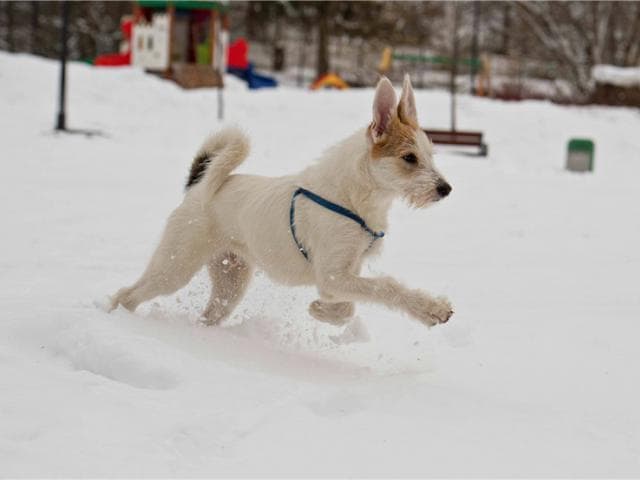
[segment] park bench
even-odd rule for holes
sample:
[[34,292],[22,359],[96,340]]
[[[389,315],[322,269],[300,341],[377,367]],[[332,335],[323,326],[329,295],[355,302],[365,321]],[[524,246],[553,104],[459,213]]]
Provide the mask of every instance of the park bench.
[[478,154],[485,157],[488,153],[488,148],[487,144],[483,142],[483,132],[440,130],[429,130],[425,129],[424,131],[434,144],[448,145],[469,146],[478,147]]

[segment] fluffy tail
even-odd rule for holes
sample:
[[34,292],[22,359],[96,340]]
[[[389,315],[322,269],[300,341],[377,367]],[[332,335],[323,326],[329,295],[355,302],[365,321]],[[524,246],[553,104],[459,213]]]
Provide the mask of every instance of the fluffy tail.
[[229,127],[214,134],[205,141],[193,161],[185,188],[187,190],[196,184],[202,182],[205,189],[209,195],[214,195],[229,175],[247,156],[249,152],[249,140],[240,129]]

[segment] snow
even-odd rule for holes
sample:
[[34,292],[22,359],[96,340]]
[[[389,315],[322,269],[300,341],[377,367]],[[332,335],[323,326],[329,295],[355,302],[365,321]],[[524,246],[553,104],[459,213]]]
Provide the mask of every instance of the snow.
[[640,87],[640,67],[621,67],[610,65],[595,65],[592,70],[592,76],[595,81],[599,83],[612,85],[629,88],[634,87]]
[[[456,313],[448,324],[429,329],[403,315],[370,305],[358,305],[358,318],[344,328],[315,322],[305,311],[315,291],[277,286],[259,272],[233,318],[222,327],[204,327],[198,317],[207,299],[209,284],[203,272],[177,294],[145,304],[134,314],[121,310],[108,314],[101,308],[108,294],[133,281],[145,265],[169,212],[180,200],[190,161],[204,137],[218,126],[215,90],[182,91],[175,85],[133,69],[98,69],[75,63],[69,69],[68,122],[71,127],[101,130],[101,136],[53,134],[58,70],[54,61],[0,53],[0,118],[2,253],[0,264],[0,476],[220,476],[225,475],[324,476],[640,476],[639,281],[640,257],[640,117],[637,110],[605,107],[570,107],[535,101],[511,103],[459,96],[460,128],[484,130],[491,154],[484,160],[454,148],[437,150],[436,162],[455,188],[450,198],[423,212],[395,204],[383,254],[368,265],[366,275],[389,273],[407,284],[451,297]],[[301,169],[332,144],[368,122],[373,90],[311,92],[286,88],[250,92],[238,85],[225,92],[227,122],[241,124],[252,137],[253,152],[241,171],[277,175]],[[575,174],[562,170],[570,137],[591,137],[597,146],[594,174]],[[448,95],[439,91],[417,91],[418,110],[426,128],[448,126]]]

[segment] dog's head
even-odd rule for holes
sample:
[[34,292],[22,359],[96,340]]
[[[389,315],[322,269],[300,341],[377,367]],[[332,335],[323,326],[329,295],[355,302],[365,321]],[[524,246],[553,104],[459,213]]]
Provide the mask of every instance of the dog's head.
[[419,208],[424,207],[445,197],[450,193],[451,187],[434,165],[432,157],[432,145],[426,134],[419,127],[414,95],[409,76],[405,76],[400,102],[396,101],[396,94],[392,85],[386,77],[382,77],[377,86],[373,107],[373,120],[367,131],[370,148],[370,171],[376,181],[381,187],[405,198],[411,205]]

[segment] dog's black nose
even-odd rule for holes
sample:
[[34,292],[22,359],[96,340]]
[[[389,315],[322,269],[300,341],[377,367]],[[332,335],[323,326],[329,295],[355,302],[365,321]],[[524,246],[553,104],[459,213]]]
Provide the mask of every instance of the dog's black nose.
[[442,197],[446,197],[451,192],[452,188],[448,183],[444,182],[445,183],[440,183],[436,188],[437,193]]

